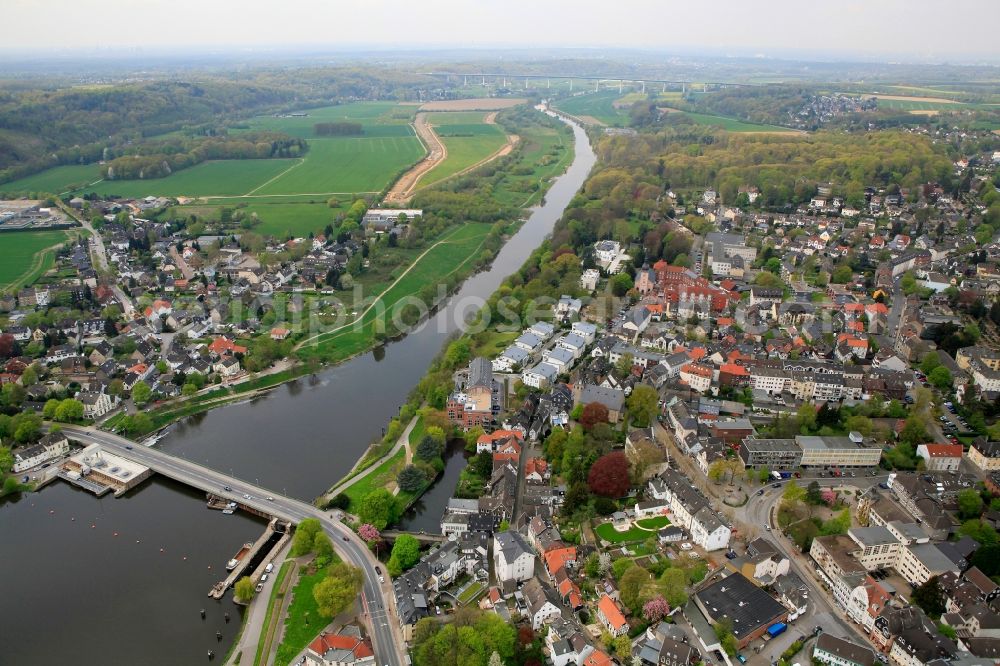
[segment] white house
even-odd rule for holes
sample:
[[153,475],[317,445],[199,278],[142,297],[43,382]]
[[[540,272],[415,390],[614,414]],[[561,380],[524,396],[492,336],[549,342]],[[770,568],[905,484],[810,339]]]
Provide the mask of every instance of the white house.
[[522,535],[512,530],[497,533],[494,537],[494,568],[497,579],[500,583],[515,581],[526,581],[532,578],[534,573],[535,553]]
[[585,338],[575,333],[569,333],[558,340],[557,345],[558,347],[569,350],[573,355],[574,359],[579,359],[583,354],[588,343]]
[[107,394],[93,391],[89,391],[78,394],[77,398],[83,405],[83,414],[86,419],[95,419],[99,418],[110,411],[114,406],[114,399]]
[[520,347],[513,345],[505,350],[502,354],[491,361],[492,368],[494,372],[510,372],[519,367],[530,357],[529,353]]
[[12,468],[13,472],[20,473],[33,468],[57,457],[69,453],[68,439],[64,435],[54,433],[45,436],[36,445],[14,452],[14,464]]
[[600,275],[599,271],[595,269],[587,269],[582,273],[580,280],[581,288],[591,292],[596,290]]
[[542,362],[522,373],[522,382],[526,385],[535,388],[542,389],[552,383],[559,373],[559,368],[547,362]]
[[574,322],[571,326],[571,332],[583,338],[586,344],[592,344],[596,338],[597,326],[594,324],[586,322]]
[[561,346],[557,346],[546,352],[543,357],[544,362],[557,368],[560,372],[567,371],[568,369],[576,359],[576,355],[571,350]]

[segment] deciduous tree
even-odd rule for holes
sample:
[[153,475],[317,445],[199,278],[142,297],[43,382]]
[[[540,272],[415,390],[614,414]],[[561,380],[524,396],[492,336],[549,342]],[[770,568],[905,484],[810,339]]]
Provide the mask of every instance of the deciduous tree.
[[588,477],[588,485],[593,493],[606,497],[615,498],[624,496],[627,492],[630,484],[628,459],[623,452],[617,451],[603,456],[596,461],[591,468]]
[[407,534],[402,534],[396,539],[393,545],[392,552],[388,565],[389,571],[393,576],[397,576],[417,563],[420,558],[420,545],[418,540],[414,537]]
[[313,595],[321,614],[330,618],[334,617],[346,610],[354,603],[360,590],[362,581],[362,571],[342,561],[331,566],[328,571],[328,575],[313,588]]
[[589,431],[598,423],[609,423],[609,412],[606,406],[597,402],[593,402],[585,405],[580,415],[579,422],[583,426],[584,430]]

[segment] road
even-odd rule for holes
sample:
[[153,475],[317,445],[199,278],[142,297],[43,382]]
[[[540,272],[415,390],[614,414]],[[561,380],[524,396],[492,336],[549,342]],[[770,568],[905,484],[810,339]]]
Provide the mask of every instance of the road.
[[[67,425],[62,428],[66,435],[85,444],[97,443],[111,452],[147,466],[157,472],[186,484],[244,504],[297,524],[307,518],[318,518],[341,558],[364,571],[362,598],[370,628],[377,663],[392,666],[405,666],[404,644],[391,605],[394,599],[390,579],[386,578],[386,583],[379,583],[379,574],[374,570],[379,564],[365,544],[354,532],[326,512],[302,501],[282,496],[272,491],[149,447],[142,446],[116,435],[88,428]],[[232,487],[232,491],[223,491],[224,486]]]
[[[74,216],[82,226],[90,235],[90,243],[99,270],[107,273],[110,269],[105,245],[101,234],[93,228],[89,220]],[[114,277],[112,278],[111,287],[116,298],[121,305],[126,319],[132,319],[135,311],[135,307],[131,299],[121,288]]]
[[[764,527],[763,532],[776,547],[790,562],[790,570],[798,575],[809,588],[809,603],[806,614],[795,621],[799,632],[788,631],[788,633],[808,633],[816,624],[820,624],[827,633],[835,633],[867,645],[867,636],[849,620],[830,595],[818,583],[811,570],[812,566],[808,556],[802,554],[795,545],[778,530],[768,530]],[[774,489],[772,485],[765,486],[763,494],[753,493],[747,503],[740,510],[739,519],[750,527],[745,536],[749,540],[756,536],[754,526],[771,526],[771,515],[781,498],[784,485]],[[835,482],[837,486],[851,485],[863,489],[885,480],[886,475],[876,477],[836,478],[815,478],[823,487]],[[772,641],[765,645],[760,656],[775,659],[781,651],[776,648],[783,649],[788,646]],[[799,479],[800,486],[814,479]]]

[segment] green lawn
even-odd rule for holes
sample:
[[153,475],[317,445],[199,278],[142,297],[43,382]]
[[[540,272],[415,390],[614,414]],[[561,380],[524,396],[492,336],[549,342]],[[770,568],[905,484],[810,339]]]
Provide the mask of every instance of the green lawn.
[[448,155],[444,161],[426,174],[420,182],[422,188],[441,181],[484,160],[504,146],[506,142],[505,132],[498,125],[485,123],[484,118],[488,115],[481,112],[439,112],[428,114],[428,120],[446,147]]
[[25,285],[32,283],[54,265],[54,252],[47,249],[66,240],[67,234],[63,231],[26,231],[0,234],[0,291],[14,291]]
[[565,171],[572,159],[574,153],[571,140],[564,128],[555,128],[542,125],[532,125],[519,131],[520,139],[518,150],[519,160],[507,170],[495,191],[495,197],[505,205],[524,207],[537,204],[541,198],[545,182]]
[[601,92],[578,95],[558,100],[554,104],[555,108],[575,116],[590,116],[607,125],[623,125],[627,124],[629,117],[628,109],[616,109],[613,103],[623,96],[616,90],[606,90]]
[[635,522],[638,527],[647,529],[648,530],[658,530],[671,524],[670,521],[666,516],[656,516],[656,517],[640,519]]
[[613,525],[609,522],[597,526],[594,531],[602,539],[610,543],[621,543],[643,541],[655,535],[654,533],[634,526],[625,532],[620,532],[614,529]]
[[372,491],[380,488],[387,487],[390,483],[395,481],[396,476],[404,464],[406,452],[401,448],[395,455],[369,472],[366,476],[347,488],[344,492],[351,500],[352,505],[359,501]]
[[472,583],[456,598],[460,605],[466,605],[473,601],[485,590],[485,586],[477,581]]
[[298,582],[292,590],[293,599],[288,608],[288,614],[285,622],[282,640],[277,650],[276,663],[289,664],[319,633],[329,620],[320,614],[311,590],[326,577],[326,570],[320,570],[312,574],[301,574]]

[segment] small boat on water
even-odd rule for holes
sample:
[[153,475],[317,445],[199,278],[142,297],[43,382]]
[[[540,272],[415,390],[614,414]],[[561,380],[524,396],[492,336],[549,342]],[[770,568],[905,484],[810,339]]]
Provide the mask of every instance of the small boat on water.
[[253,545],[251,542],[246,542],[233,559],[229,560],[226,565],[226,570],[230,571],[234,570],[247,555],[250,551]]

